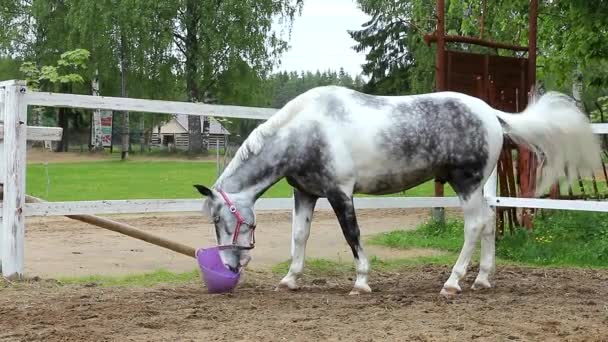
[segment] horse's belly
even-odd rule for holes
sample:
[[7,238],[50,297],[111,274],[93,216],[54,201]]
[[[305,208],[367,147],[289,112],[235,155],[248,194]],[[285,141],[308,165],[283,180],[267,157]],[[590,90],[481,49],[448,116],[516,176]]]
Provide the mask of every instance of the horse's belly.
[[355,185],[355,193],[379,195],[395,193],[407,190],[434,178],[434,173],[432,169],[411,169],[407,170],[404,168],[383,168],[383,170],[376,173],[363,173],[358,175]]

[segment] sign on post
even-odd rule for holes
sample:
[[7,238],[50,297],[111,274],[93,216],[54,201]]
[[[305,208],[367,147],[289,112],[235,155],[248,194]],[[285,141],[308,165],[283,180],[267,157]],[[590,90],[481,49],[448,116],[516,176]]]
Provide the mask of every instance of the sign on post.
[[103,147],[111,147],[112,139],[113,111],[101,111],[101,119],[102,139]]

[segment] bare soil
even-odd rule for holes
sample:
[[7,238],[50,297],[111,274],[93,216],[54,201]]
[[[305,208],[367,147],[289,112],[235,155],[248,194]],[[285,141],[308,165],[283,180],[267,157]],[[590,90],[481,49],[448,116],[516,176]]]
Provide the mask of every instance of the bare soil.
[[274,286],[281,277],[267,272],[249,272],[233,294],[208,294],[200,282],[175,286],[159,285],[147,288],[96,287],[92,284],[83,286],[57,286],[53,281],[40,281],[22,285],[9,285],[0,291],[0,341],[331,341],[579,341],[606,341],[608,337],[608,272],[593,270],[550,269],[499,267],[495,277],[496,288],[480,291],[467,290],[475,276],[471,272],[466,281],[467,288],[456,299],[448,300],[439,297],[438,292],[449,272],[449,267],[428,267],[403,268],[398,272],[373,274],[370,283],[375,292],[367,295],[347,296],[353,282],[346,277],[305,276],[302,290],[296,292],[274,291]]
[[[130,237],[63,217],[30,217],[26,221],[25,272],[31,276],[50,277],[77,276],[94,274],[105,275],[116,275],[152,271],[162,268],[177,272],[190,271],[197,266],[194,259]],[[202,214],[171,213],[165,214],[110,215],[105,217],[127,223],[157,235],[195,247],[212,246],[215,242],[214,228]],[[256,247],[252,252],[250,267],[264,269],[290,259],[291,223],[291,211],[274,211],[270,212],[259,212],[257,216]],[[352,253],[346,243],[333,212],[326,210],[317,210],[314,214],[309,242],[306,250],[308,258],[320,258],[348,262],[353,260]],[[383,232],[399,229],[413,229],[428,217],[428,210],[359,210],[358,216],[363,238]],[[440,251],[423,249],[399,250],[375,246],[364,245],[368,255],[384,258],[401,258],[438,255]],[[452,210],[450,214],[458,211]]]

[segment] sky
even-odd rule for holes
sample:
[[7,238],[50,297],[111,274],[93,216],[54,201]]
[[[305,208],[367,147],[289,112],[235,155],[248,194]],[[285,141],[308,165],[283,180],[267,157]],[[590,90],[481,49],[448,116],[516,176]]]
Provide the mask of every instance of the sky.
[[[346,31],[350,29],[360,29],[362,24],[370,18],[358,8],[354,0],[305,0],[301,15],[295,17],[289,42],[290,48],[281,58],[281,64],[275,71],[321,71],[329,69],[337,71],[341,67],[353,77],[361,72],[361,65],[365,60],[365,52],[358,53],[352,48],[356,43]],[[280,26],[275,26],[276,31],[280,30]]]

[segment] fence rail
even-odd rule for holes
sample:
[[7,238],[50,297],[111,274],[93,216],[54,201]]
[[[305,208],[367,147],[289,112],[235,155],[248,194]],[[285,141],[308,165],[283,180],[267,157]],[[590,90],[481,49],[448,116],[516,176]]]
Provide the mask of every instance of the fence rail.
[[[29,203],[25,204],[23,212],[24,216],[54,216],[77,215],[106,214],[158,213],[163,212],[199,212],[202,208],[202,200],[198,199],[141,199],[137,200],[114,200],[59,202]],[[434,207],[456,207],[460,205],[457,197],[357,197],[354,201],[355,207],[359,209],[419,208]],[[289,210],[293,208],[293,198],[260,198],[255,205],[255,210]],[[326,199],[319,199],[316,209],[332,209]]]
[[49,107],[64,107],[71,108],[92,109],[154,113],[186,114],[189,115],[240,118],[265,120],[278,111],[278,109],[270,108],[223,105],[215,105],[200,103],[196,103],[173,101],[165,101],[145,99],[126,98],[68,94],[41,92],[27,92],[24,97],[27,105],[33,105]]

